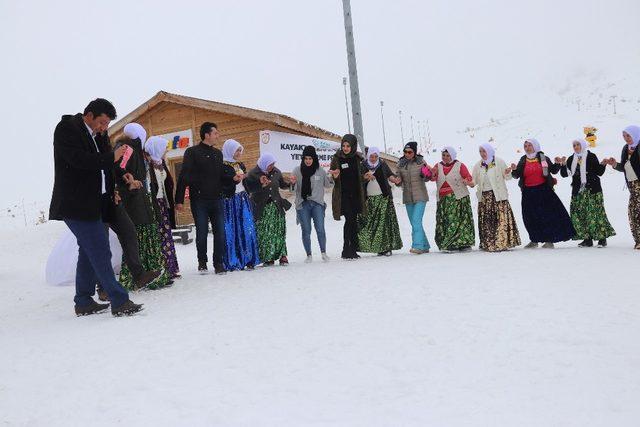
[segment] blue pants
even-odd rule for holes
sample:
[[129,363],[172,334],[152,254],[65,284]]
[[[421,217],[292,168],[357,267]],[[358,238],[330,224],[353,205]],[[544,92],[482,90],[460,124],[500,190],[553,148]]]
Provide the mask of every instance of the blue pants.
[[214,265],[222,265],[225,251],[224,209],[222,199],[191,199],[191,208],[195,223],[196,229],[196,242],[198,262],[208,262],[207,249],[207,245],[209,226],[211,222],[214,238],[213,259]]
[[424,212],[427,203],[423,201],[405,205],[407,213],[412,229],[412,248],[422,250],[430,250],[430,245],[426,235],[422,224]]
[[116,279],[111,262],[111,254],[108,237],[108,233],[103,222],[99,220],[94,221],[65,219],[64,221],[76,238],[79,248],[76,276],[76,294],[74,301],[80,307],[86,307],[92,303],[96,285],[98,281],[111,300],[112,307],[118,308],[129,299],[127,292]]
[[326,253],[326,236],[324,224],[325,212],[325,206],[310,200],[305,200],[302,204],[300,209],[297,209],[297,219],[301,226],[303,245],[307,255],[311,255],[311,223],[312,219],[316,231],[321,253]]

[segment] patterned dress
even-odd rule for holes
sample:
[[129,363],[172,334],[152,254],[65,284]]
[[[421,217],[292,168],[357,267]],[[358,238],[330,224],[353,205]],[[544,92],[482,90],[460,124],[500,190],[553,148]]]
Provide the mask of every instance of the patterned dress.
[[373,253],[381,254],[389,251],[401,249],[403,245],[401,239],[397,217],[392,197],[379,194],[378,195],[368,196],[366,202],[367,206],[366,215],[358,215],[358,222],[359,229],[358,234],[358,252]]
[[[438,247],[442,251],[447,251],[467,249],[475,245],[475,230],[470,199],[471,198],[467,195],[458,199],[449,185],[446,181],[438,190],[439,198],[437,203],[436,220],[435,241]],[[438,176],[442,173],[449,179],[470,179],[471,175],[466,167],[462,164],[456,161],[448,165],[438,164],[438,173],[434,175],[433,179],[438,181]]]
[[270,201],[266,205],[263,210],[261,218],[257,220],[256,225],[258,239],[259,259],[264,263],[275,261],[287,255],[286,238],[286,220],[285,215],[281,213],[274,202]]

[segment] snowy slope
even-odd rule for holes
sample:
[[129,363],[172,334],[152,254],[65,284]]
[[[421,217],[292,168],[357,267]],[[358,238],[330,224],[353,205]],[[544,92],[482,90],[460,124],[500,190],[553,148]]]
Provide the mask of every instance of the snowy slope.
[[[339,260],[341,224],[327,218],[330,263],[302,264],[304,256],[293,214],[288,214],[288,239],[292,265],[217,276],[198,276],[195,271],[195,245],[177,247],[184,277],[170,289],[133,294],[134,301],[145,303],[146,310],[138,317],[115,319],[108,314],[77,318],[72,315],[73,288],[46,287],[43,277],[44,261],[63,227],[59,222],[2,232],[0,315],[0,421],[3,425],[56,426],[96,425],[273,426],[331,425],[348,426],[548,426],[635,426],[640,418],[640,313],[640,288],[636,268],[639,253],[632,251],[621,174],[604,177],[605,196],[611,220],[618,233],[606,249],[577,249],[572,241],[555,250],[518,250],[497,254],[484,253],[408,255],[410,230],[398,196],[396,201],[405,247],[391,258],[366,257],[353,263]],[[524,242],[527,235],[520,220],[519,190],[510,182],[511,197]],[[429,203],[424,223],[433,244],[435,204]],[[568,179],[558,187],[564,203],[569,202]]]

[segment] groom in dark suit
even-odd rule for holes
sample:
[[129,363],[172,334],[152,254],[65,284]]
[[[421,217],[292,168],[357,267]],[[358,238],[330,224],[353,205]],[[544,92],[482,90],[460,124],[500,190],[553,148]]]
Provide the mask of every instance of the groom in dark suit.
[[76,279],[75,311],[77,315],[93,314],[106,310],[110,304],[99,304],[93,298],[96,282],[100,283],[110,299],[112,314],[116,316],[134,314],[142,309],[142,305],[134,304],[129,298],[127,292],[116,279],[111,263],[111,255],[108,238],[102,218],[103,194],[107,193],[105,174],[111,174],[115,164],[123,157],[125,148],[121,147],[114,151],[100,152],[95,137],[107,131],[110,121],[116,118],[116,110],[109,101],[99,98],[90,102],[82,114],[64,115],[54,131],[54,150],[55,178],[49,215],[51,220],[63,220],[78,240],[79,250]]

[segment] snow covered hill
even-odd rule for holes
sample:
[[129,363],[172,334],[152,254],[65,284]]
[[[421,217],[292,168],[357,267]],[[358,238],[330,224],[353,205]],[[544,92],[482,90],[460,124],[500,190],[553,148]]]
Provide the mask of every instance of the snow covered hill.
[[[216,276],[198,276],[195,270],[195,245],[177,246],[184,277],[169,289],[133,294],[133,301],[145,303],[146,310],[138,317],[114,319],[108,314],[77,318],[73,314],[73,288],[45,286],[43,276],[45,261],[64,225],[53,223],[2,232],[0,323],[0,422],[4,425],[52,426],[109,425],[208,426],[302,426],[313,425],[362,426],[636,426],[640,415],[640,311],[640,283],[636,268],[639,252],[634,252],[626,218],[626,197],[621,174],[610,172],[604,178],[606,206],[617,233],[606,249],[579,249],[571,241],[554,250],[518,250],[497,254],[482,253],[409,255],[410,228],[398,196],[396,201],[405,247],[391,258],[366,257],[356,262],[340,261],[341,224],[327,218],[330,262],[306,264],[294,216],[288,213],[288,237],[291,265]],[[519,189],[510,182],[511,199],[524,241],[527,235],[520,220]],[[433,244],[435,203],[430,202],[424,221]],[[561,180],[557,190],[565,203],[569,201],[569,180]]]

